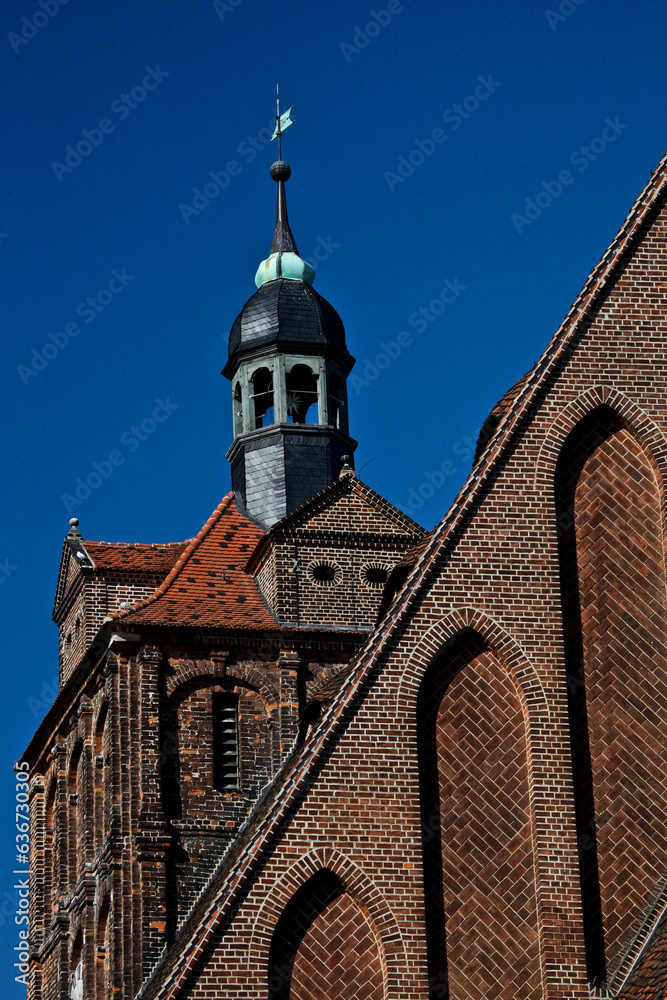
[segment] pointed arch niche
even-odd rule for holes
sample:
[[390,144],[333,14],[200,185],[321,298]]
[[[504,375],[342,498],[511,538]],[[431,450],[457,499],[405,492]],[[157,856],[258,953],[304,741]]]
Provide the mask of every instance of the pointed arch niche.
[[596,986],[609,983],[650,904],[667,866],[667,832],[664,827],[667,799],[664,777],[664,755],[667,742],[667,623],[665,610],[664,487],[659,465],[664,465],[665,439],[656,426],[632,403],[611,390],[593,390],[570,407],[580,418],[564,439],[554,471],[554,484],[571,745],[583,916],[589,981]]
[[368,915],[355,898],[347,892],[340,877],[328,869],[322,869],[305,883],[289,901],[276,926],[270,947],[268,984],[270,1000],[310,1000],[314,996],[325,1000],[384,1000],[383,958],[377,935]]
[[[539,946],[539,926],[534,853],[527,724],[531,709],[545,709],[541,687],[528,664],[522,664],[510,639],[506,642],[515,658],[514,671],[524,672],[529,697],[516,682],[511,668],[475,629],[468,626],[450,635],[431,659],[419,686],[416,709],[427,947],[430,997],[454,1000],[516,1000],[538,1000],[543,996]],[[484,617],[454,613],[459,619]]]
[[393,913],[377,886],[353,861],[331,848],[315,850],[297,860],[274,886],[257,916],[249,948],[251,954],[258,957],[266,970],[269,1000],[299,1000],[316,996],[323,1000],[396,1000],[404,996],[407,971],[406,951],[401,932]]

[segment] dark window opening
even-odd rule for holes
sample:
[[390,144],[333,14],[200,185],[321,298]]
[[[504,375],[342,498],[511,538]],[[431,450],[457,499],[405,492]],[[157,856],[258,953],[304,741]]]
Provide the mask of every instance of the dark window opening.
[[212,699],[213,731],[213,784],[218,791],[230,791],[238,788],[238,700],[236,696],[221,692],[213,692]]
[[286,376],[286,392],[287,418],[288,422],[304,424],[319,424],[317,380],[309,367],[302,364],[296,364]]
[[365,578],[367,583],[374,585],[384,585],[387,580],[387,570],[383,568],[370,566],[365,568]]
[[330,583],[334,581],[336,575],[334,567],[324,564],[313,566],[312,575],[314,580],[321,583]]
[[251,398],[254,404],[255,429],[271,425],[275,422],[274,411],[274,391],[272,373],[266,368],[261,368],[254,373],[252,377],[253,392]]

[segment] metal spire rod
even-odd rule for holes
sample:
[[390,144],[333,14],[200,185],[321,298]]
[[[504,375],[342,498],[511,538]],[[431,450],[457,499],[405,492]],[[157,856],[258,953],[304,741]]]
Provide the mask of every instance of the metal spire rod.
[[277,83],[277,111],[276,115],[277,121],[278,154],[278,159],[281,160],[282,159],[281,150],[281,125],[280,121],[279,98],[279,86]]

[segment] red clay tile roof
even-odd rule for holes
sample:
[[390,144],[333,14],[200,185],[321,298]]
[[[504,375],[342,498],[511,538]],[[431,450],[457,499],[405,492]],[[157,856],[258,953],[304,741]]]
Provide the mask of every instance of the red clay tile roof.
[[233,493],[229,493],[216,509],[196,537],[189,542],[156,593],[136,604],[134,608],[116,617],[125,623],[254,629],[276,629],[277,622],[265,605],[255,580],[244,570],[249,559],[265,532],[237,510]]
[[119,543],[96,542],[84,540],[83,544],[94,564],[96,572],[119,570],[127,572],[167,574],[188,544],[189,540],[178,543],[161,544]]
[[477,440],[476,449],[473,461],[473,466],[478,461],[505,414],[511,407],[528,381],[531,371],[519,378],[514,384],[492,408],[481,429]]
[[662,918],[652,938],[645,949],[632,973],[619,994],[619,1000],[664,1000],[666,993],[665,985],[667,981],[667,912]]

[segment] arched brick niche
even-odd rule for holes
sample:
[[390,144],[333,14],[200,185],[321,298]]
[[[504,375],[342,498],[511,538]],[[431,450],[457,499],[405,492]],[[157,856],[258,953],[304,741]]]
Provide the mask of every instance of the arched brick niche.
[[554,475],[570,730],[583,913],[589,981],[597,985],[609,980],[647,911],[667,865],[667,833],[664,826],[667,798],[664,780],[664,749],[667,738],[667,646],[665,640],[664,490],[658,462],[645,445],[647,435],[660,444],[660,434],[646,425],[641,439],[628,425],[628,406],[618,413],[606,402],[583,417],[564,442]]
[[164,776],[163,784],[165,811],[170,818],[188,818],[194,821],[216,820],[227,801],[254,796],[272,777],[274,766],[274,730],[278,706],[264,697],[264,692],[232,675],[219,676],[196,676],[175,689],[168,701],[164,714],[162,739]]
[[[417,700],[417,751],[419,770],[425,907],[430,996],[435,1000],[486,1000],[491,996],[499,1000],[537,1000],[542,997],[538,914],[533,841],[526,703],[507,666],[479,634],[469,627],[452,636],[424,672]],[[539,703],[540,686],[534,692]]]
[[384,964],[379,939],[368,914],[355,898],[347,892],[339,876],[325,867],[308,879],[288,902],[277,924],[272,938],[269,956],[268,995],[271,1000],[310,1000],[314,995],[323,1000],[384,1000]]
[[562,408],[549,428],[542,443],[536,464],[534,485],[537,491],[546,495],[553,495],[557,464],[567,438],[586,416],[602,407],[612,409],[623,425],[630,430],[642,444],[660,470],[663,481],[667,473],[667,438],[660,428],[641,407],[619,390],[610,386],[596,385],[582,393]]
[[[265,994],[275,999],[302,996],[299,992],[290,993],[291,971],[295,967],[294,990],[301,990],[302,973],[315,949],[324,948],[327,954],[322,956],[323,966],[319,973],[324,984],[333,983],[334,968],[338,970],[339,992],[331,992],[330,985],[322,986],[321,998],[370,1000],[375,997],[392,1000],[404,997],[407,968],[406,950],[398,923],[384,896],[367,874],[343,854],[330,848],[321,848],[308,853],[295,862],[270,891],[255,921],[249,947],[249,956],[266,970]],[[354,983],[354,973],[345,971],[361,942],[368,942],[368,966],[357,983],[358,993],[346,992],[345,982]],[[327,936],[335,927],[340,931],[344,926],[350,932],[340,936],[341,942],[348,941],[345,954],[327,945]],[[289,920],[298,922],[299,941],[293,936],[289,945]],[[382,976],[379,981],[376,974],[378,954]]]

